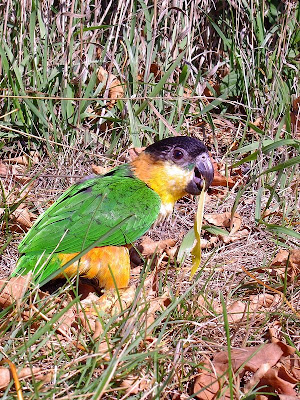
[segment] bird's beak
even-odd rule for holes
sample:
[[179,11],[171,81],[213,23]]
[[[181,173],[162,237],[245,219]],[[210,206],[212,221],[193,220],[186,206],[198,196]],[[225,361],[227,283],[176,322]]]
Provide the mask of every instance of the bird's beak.
[[199,195],[202,190],[205,181],[205,190],[207,190],[211,184],[213,180],[214,174],[214,169],[208,153],[203,153],[197,157],[194,169],[193,179],[189,183],[187,186],[186,191],[191,194],[195,195]]

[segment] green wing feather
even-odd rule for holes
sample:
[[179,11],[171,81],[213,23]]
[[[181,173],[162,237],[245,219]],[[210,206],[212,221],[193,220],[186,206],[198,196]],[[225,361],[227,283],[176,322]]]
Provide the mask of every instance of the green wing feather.
[[[74,185],[67,190],[45,213],[41,215],[19,245],[19,252],[24,255],[18,262],[14,275],[18,273],[27,273],[34,268],[33,262],[37,263],[39,258],[43,261],[50,257],[54,260],[56,254],[61,253],[68,254],[82,251],[104,235],[108,234],[106,238],[98,242],[97,246],[114,245],[118,246],[132,243],[145,233],[157,219],[161,204],[160,197],[142,181],[129,175],[129,169],[122,166],[105,175],[85,180]],[[109,234],[109,231],[127,218],[128,218],[117,230]],[[53,271],[53,264],[48,273],[44,269],[43,278],[50,275]]]

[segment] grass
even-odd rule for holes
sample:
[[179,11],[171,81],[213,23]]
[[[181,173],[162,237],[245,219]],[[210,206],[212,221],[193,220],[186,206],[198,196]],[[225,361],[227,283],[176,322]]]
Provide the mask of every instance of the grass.
[[[258,279],[284,294],[297,309],[299,290],[296,285],[268,272],[268,266],[279,248],[295,249],[299,242],[297,205],[299,201],[297,177],[299,160],[297,113],[293,112],[295,99],[299,98],[299,62],[298,58],[300,5],[292,1],[210,2],[181,1],[175,2],[111,2],[69,0],[63,3],[13,1],[0,7],[0,72],[0,147],[4,158],[12,158],[34,151],[39,153],[40,165],[28,165],[23,173],[32,178],[34,186],[24,198],[24,185],[14,179],[2,179],[0,223],[3,233],[0,243],[2,275],[8,275],[7,266],[13,266],[17,258],[16,246],[24,232],[12,232],[14,210],[22,203],[37,215],[57,197],[57,193],[80,176],[89,174],[91,161],[110,166],[122,162],[125,150],[132,146],[140,147],[170,135],[169,125],[179,133],[195,136],[205,140],[216,160],[225,160],[229,167],[242,168],[248,179],[245,185],[228,192],[224,198],[217,197],[205,209],[211,212],[238,211],[250,227],[249,237],[225,246],[220,242],[211,250],[204,251],[202,268],[193,282],[189,281],[189,260],[182,265],[167,260],[145,264],[136,282],[135,300],[129,308],[112,317],[98,315],[103,331],[97,339],[85,326],[84,318],[69,330],[69,338],[60,335],[56,328],[60,318],[74,305],[81,311],[81,300],[69,300],[67,287],[60,288],[54,298],[41,298],[35,287],[31,287],[20,302],[1,312],[2,357],[10,360],[19,368],[39,366],[51,373],[51,380],[44,385],[34,378],[21,384],[25,399],[45,398],[166,399],[193,398],[192,382],[204,360],[222,349],[265,343],[268,328],[280,323],[282,339],[298,349],[297,330],[300,324],[293,310],[283,303],[257,313],[256,318],[250,313],[239,325],[230,324],[226,318],[225,305],[239,299],[250,301],[248,296],[269,290],[242,272],[241,264]],[[168,290],[169,305],[155,312],[154,322],[148,327],[148,316],[151,305],[148,290],[143,283],[153,267],[156,272],[156,298]],[[119,78],[124,94],[113,107],[109,107],[109,92],[96,76],[99,66]],[[173,222],[175,233],[182,237],[193,224],[194,203],[185,201],[178,205]],[[163,226],[151,233],[155,238],[170,237],[170,228]],[[12,381],[3,391],[3,399],[9,399],[16,395]],[[212,300],[224,297],[224,313],[215,310]],[[199,294],[205,296],[208,315],[200,314]],[[137,394],[126,392],[125,386],[131,386],[142,380]],[[236,396],[234,375],[229,378],[232,397]]]

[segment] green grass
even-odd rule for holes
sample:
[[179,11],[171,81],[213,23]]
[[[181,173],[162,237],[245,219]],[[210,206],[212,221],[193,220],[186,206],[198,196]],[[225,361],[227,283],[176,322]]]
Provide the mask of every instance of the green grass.
[[[23,397],[27,399],[59,397],[98,399],[101,394],[106,398],[121,398],[126,394],[122,384],[126,379],[145,380],[146,386],[135,398],[140,398],[150,392],[155,399],[168,398],[167,392],[189,393],[191,389],[191,380],[201,365],[201,354],[208,354],[236,345],[237,339],[233,334],[237,327],[228,322],[226,306],[235,299],[247,298],[247,292],[256,293],[255,285],[251,288],[246,278],[240,279],[242,275],[238,273],[240,284],[235,282],[232,289],[226,287],[225,282],[216,286],[213,277],[216,273],[208,267],[209,258],[198,273],[196,279],[184,289],[173,285],[163,273],[158,275],[158,286],[164,290],[169,287],[168,304],[160,311],[156,311],[156,317],[153,323],[148,323],[151,301],[144,281],[149,272],[149,264],[136,290],[132,305],[127,309],[111,316],[94,311],[102,327],[102,332],[96,339],[93,334],[79,319],[69,330],[67,335],[62,336],[57,328],[62,327],[60,318],[75,304],[78,312],[85,308],[76,296],[71,302],[68,292],[70,285],[59,289],[53,302],[53,296],[41,296],[33,286],[20,301],[2,312],[1,336],[6,339],[0,352],[20,369],[29,366],[42,368],[44,374],[51,373],[52,381],[43,385],[33,377],[22,384]],[[264,342],[260,335],[266,325],[272,325],[272,320],[281,316],[289,325],[282,330],[289,343],[293,346],[293,333],[297,326],[297,317],[288,309],[282,307],[269,312],[258,311],[254,320],[251,313],[244,315],[244,322],[239,328],[240,332],[247,331],[248,343],[255,343],[259,344]],[[199,311],[198,298],[201,294],[207,302],[208,315]],[[218,290],[222,290],[221,296],[223,311],[216,312],[211,300],[219,300]],[[14,392],[13,380],[3,393],[3,399],[11,397]],[[233,392],[235,378],[230,374],[229,386]],[[181,274],[181,268],[178,264],[174,274]],[[30,318],[24,319],[24,312],[30,313]],[[86,319],[91,323],[91,316],[87,314]],[[50,316],[47,321],[42,315]]]

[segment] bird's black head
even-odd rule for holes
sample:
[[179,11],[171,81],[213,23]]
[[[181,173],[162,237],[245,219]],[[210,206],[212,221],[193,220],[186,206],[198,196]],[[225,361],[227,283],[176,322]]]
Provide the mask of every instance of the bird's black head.
[[170,165],[175,165],[188,172],[191,178],[186,183],[185,192],[195,195],[201,194],[204,180],[206,191],[212,182],[214,174],[214,170],[205,145],[200,140],[186,136],[179,136],[177,137],[170,137],[154,143],[145,149],[145,153],[151,156],[152,160],[166,162]]

